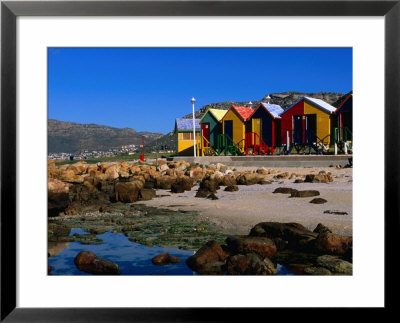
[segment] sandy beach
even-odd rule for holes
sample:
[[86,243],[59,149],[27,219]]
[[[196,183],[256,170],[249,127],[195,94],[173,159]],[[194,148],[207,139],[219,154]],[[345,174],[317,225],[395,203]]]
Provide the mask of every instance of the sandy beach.
[[[343,235],[352,235],[352,168],[347,168],[319,167],[317,168],[275,168],[279,173],[286,172],[293,173],[300,176],[307,174],[317,174],[321,171],[332,172],[334,181],[330,183],[294,183],[294,179],[274,179],[274,174],[265,176],[273,181],[272,184],[262,185],[239,185],[239,191],[233,192],[225,192],[223,185],[217,192],[218,201],[202,198],[194,198],[199,185],[194,186],[191,191],[175,194],[167,190],[157,189],[157,195],[161,197],[152,200],[139,202],[146,205],[158,207],[167,207],[174,210],[198,211],[202,217],[207,218],[219,226],[226,234],[248,234],[251,228],[258,223],[267,221],[288,222],[298,222],[312,231],[320,222],[327,226],[335,233]],[[300,190],[318,190],[321,198],[328,201],[323,204],[316,204],[308,203],[315,197],[301,198],[290,198],[288,194],[275,194],[271,193],[278,187],[288,187]],[[257,169],[254,167],[237,167],[237,171],[251,171]],[[348,214],[335,214],[323,213],[327,210],[345,212]]]

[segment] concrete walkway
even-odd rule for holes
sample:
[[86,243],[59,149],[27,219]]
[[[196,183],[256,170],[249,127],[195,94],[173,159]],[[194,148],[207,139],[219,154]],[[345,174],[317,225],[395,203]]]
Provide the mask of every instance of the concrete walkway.
[[294,155],[270,156],[206,156],[202,157],[180,156],[167,158],[168,161],[177,161],[184,160],[190,163],[197,163],[205,165],[220,163],[230,166],[243,166],[266,167],[326,167],[340,165],[342,167],[349,164],[349,158],[352,158],[352,155]]

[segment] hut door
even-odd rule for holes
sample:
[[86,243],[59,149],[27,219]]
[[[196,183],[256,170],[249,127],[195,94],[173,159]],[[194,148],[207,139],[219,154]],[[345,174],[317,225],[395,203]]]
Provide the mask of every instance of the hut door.
[[203,123],[201,124],[202,130],[202,136],[206,139],[204,140],[203,141],[203,145],[204,147],[208,147],[209,146],[210,138],[210,124],[208,123]]
[[300,115],[297,115],[293,116],[293,127],[294,125],[293,134],[293,139],[294,143],[298,144],[303,143],[303,129],[302,116]]
[[310,115],[306,115],[306,136],[308,143],[312,143],[316,142],[317,132],[316,118],[316,114],[308,114]]
[[259,145],[260,144],[261,132],[261,118],[256,118],[252,119],[253,124],[252,125],[253,132],[257,134],[259,136],[254,136],[254,143],[255,145]]
[[227,143],[228,145],[232,145],[233,135],[233,121],[231,120],[228,120],[224,121],[224,134],[228,136]]

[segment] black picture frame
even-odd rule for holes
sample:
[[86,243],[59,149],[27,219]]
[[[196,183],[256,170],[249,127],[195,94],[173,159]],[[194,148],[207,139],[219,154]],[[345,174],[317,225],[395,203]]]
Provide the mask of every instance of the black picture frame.
[[[385,20],[385,131],[384,135],[385,183],[385,309],[392,309],[396,304],[389,291],[399,285],[397,276],[393,274],[395,264],[390,265],[391,257],[397,258],[396,240],[391,241],[399,232],[399,160],[400,152],[399,148],[400,74],[400,0],[364,1],[274,1],[262,0],[260,1],[85,1],[74,2],[42,1],[1,1],[1,8],[1,287],[1,321],[10,322],[124,322],[133,321],[137,322],[236,321],[240,318],[237,312],[247,310],[226,308],[203,309],[169,308],[83,308],[78,309],[66,308],[16,308],[16,299],[16,153],[16,19],[20,16],[384,16]],[[262,309],[247,309],[254,318]]]

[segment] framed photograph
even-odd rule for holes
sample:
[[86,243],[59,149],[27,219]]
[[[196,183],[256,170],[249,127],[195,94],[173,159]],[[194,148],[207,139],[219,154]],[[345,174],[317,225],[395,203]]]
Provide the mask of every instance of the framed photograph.
[[399,41],[399,1],[265,1],[73,1],[3,1],[1,5],[1,140],[1,319],[7,322],[28,321],[168,321],[233,320],[237,309],[250,310],[271,308],[330,307],[391,308],[389,276],[392,282],[390,258],[395,245],[389,238],[398,233],[398,199]]

